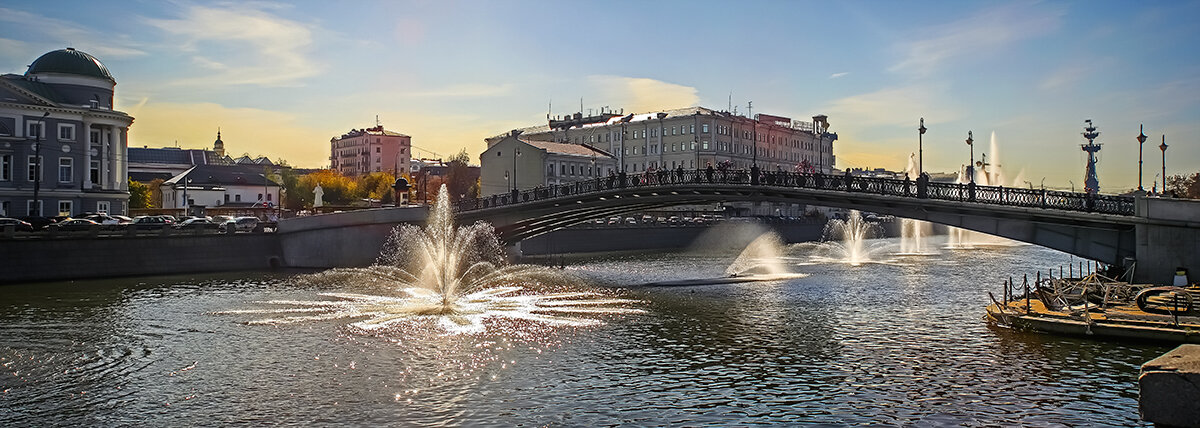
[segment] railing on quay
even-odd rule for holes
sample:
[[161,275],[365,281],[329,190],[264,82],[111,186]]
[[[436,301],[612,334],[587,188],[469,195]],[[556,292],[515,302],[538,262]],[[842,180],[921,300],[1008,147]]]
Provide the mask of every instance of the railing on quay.
[[1085,193],[979,185],[972,183],[952,183],[930,182],[923,176],[916,180],[858,177],[849,175],[782,172],[761,172],[753,170],[732,170],[704,169],[700,170],[681,170],[613,175],[557,185],[545,186],[479,198],[460,200],[457,205],[458,211],[470,211],[563,197],[634,188],[666,188],[683,185],[711,186],[715,189],[730,186],[754,186],[784,188],[797,188],[906,197],[921,199],[968,202],[994,205],[1050,209],[1120,215],[1134,216],[1134,198],[1114,195],[1092,195]]

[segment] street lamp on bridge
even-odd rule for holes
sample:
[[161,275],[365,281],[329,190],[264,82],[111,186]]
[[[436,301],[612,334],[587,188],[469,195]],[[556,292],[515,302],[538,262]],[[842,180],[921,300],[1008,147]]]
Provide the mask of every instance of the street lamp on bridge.
[[1169,146],[1165,142],[1165,133],[1162,137],[1162,142],[1159,146],[1162,152],[1162,169],[1163,191],[1164,194],[1167,190],[1167,183],[1166,185],[1167,177],[1165,167],[1165,152]]
[[973,131],[968,131],[968,138],[965,140],[970,148],[970,162],[967,167],[966,171],[969,179],[970,184],[975,182],[974,166],[973,145]]
[[918,129],[919,133],[919,140],[918,163],[918,177],[923,171],[923,135],[926,133],[927,129],[924,124],[923,116],[920,120],[920,125]]
[[1143,145],[1147,138],[1143,131],[1144,131],[1144,125],[1140,125],[1139,130],[1139,134],[1136,138],[1139,143],[1139,182],[1138,191],[1144,192],[1142,180],[1143,176],[1142,170],[1143,164]]

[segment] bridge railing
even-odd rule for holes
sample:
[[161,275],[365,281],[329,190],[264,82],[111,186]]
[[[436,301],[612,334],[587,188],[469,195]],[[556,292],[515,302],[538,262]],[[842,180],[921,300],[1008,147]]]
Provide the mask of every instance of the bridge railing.
[[703,169],[647,172],[635,174],[620,174],[549,186],[545,186],[479,198],[462,200],[457,204],[458,211],[468,211],[577,195],[632,188],[667,188],[680,185],[725,186],[752,186],[812,189],[874,194],[936,200],[969,202],[985,204],[1128,215],[1134,215],[1134,199],[1130,197],[1067,192],[979,185],[968,183],[948,183],[866,177],[832,174]]

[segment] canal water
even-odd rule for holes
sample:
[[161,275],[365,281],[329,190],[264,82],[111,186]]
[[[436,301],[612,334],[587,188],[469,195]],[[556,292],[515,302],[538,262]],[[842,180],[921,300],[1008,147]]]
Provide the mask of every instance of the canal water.
[[915,424],[920,425],[1138,425],[1136,381],[1140,364],[1170,349],[1164,346],[1017,333],[989,327],[983,319],[988,290],[999,296],[1001,281],[1011,275],[1072,262],[1067,255],[1035,246],[982,247],[857,266],[809,262],[807,246],[784,249],[785,266],[808,276],[781,281],[685,287],[639,287],[650,282],[722,276],[735,255],[680,252],[567,259],[565,271],[583,279],[584,285],[563,286],[632,300],[645,313],[592,315],[602,326],[553,326],[520,320],[492,319],[485,333],[452,334],[418,323],[380,333],[360,334],[344,319],[275,325],[250,325],[255,316],[219,312],[260,307],[268,300],[323,300],[326,292],[387,292],[376,285],[297,281],[300,272],[161,277],[0,286],[0,426],[84,425],[93,426],[142,425],[162,426],[260,424],[331,425],[571,425]]

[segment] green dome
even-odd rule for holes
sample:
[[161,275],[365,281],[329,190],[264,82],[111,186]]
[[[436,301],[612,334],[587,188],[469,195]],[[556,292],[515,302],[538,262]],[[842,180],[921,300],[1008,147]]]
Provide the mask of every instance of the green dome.
[[90,54],[71,48],[67,48],[46,53],[34,61],[26,72],[26,76],[39,73],[58,73],[79,75],[104,79],[114,83],[115,80],[104,65]]

